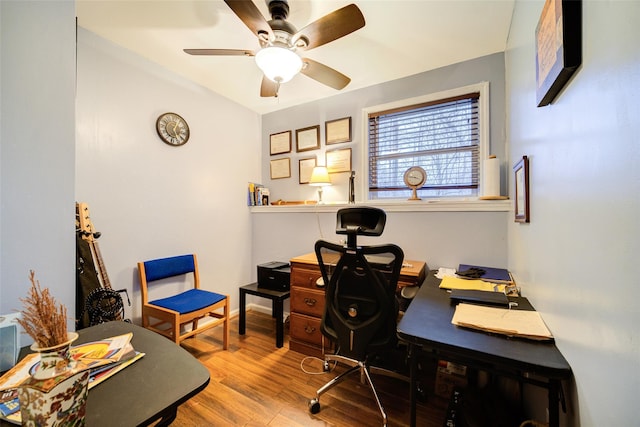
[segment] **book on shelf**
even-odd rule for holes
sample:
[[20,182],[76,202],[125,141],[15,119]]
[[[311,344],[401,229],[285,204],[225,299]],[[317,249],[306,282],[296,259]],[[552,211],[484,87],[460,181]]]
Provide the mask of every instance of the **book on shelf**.
[[248,183],[247,204],[249,206],[256,206],[269,205],[269,189],[258,183],[250,182]]
[[[88,386],[89,390],[134,363],[146,354],[135,350],[130,342],[133,334],[129,333],[121,335],[77,345],[70,348],[70,354],[74,368],[74,373],[89,369],[90,370]],[[0,378],[0,418],[16,424],[21,423],[19,402],[16,389],[29,378],[35,372],[40,362],[40,353],[31,353],[26,356]]]

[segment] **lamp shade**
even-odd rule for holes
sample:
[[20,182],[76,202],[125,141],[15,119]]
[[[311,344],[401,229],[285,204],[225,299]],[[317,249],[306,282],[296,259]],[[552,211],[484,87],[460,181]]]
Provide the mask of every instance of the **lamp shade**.
[[263,72],[266,77],[271,80],[278,83],[285,83],[292,79],[302,68],[302,60],[299,55],[287,48],[276,46],[269,46],[259,50],[255,56],[255,60],[258,66]]
[[331,185],[331,180],[327,168],[324,166],[317,166],[313,169],[309,184],[309,185],[316,186],[326,186]]

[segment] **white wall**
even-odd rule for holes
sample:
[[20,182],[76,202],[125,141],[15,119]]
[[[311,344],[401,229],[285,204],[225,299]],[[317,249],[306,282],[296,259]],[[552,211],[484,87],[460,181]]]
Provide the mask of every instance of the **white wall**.
[[[75,303],[74,200],[74,146],[75,124],[74,113],[75,63],[75,10],[73,1],[4,1],[0,1],[0,113],[0,197],[1,207],[0,313],[12,312],[23,308],[19,298],[25,297],[29,287],[29,270],[34,270],[42,286],[49,288],[56,299],[67,306],[71,315]],[[33,341],[25,335],[20,338],[23,345]]]
[[[255,113],[184,79],[79,27],[78,36],[78,67],[76,181],[76,200],[89,203],[93,225],[102,235],[98,241],[113,289],[127,288],[133,305],[127,314],[137,321],[140,315],[140,301],[136,262],[144,260],[193,252],[197,253],[204,288],[231,295],[232,310],[237,308],[237,286],[248,282],[255,268],[251,261],[251,219],[246,203],[246,182],[260,179],[260,117]],[[190,127],[191,137],[185,146],[169,147],[158,138],[155,128],[156,117],[167,110],[184,116]]]
[[640,177],[638,170],[640,155],[638,136],[640,132],[640,33],[637,24],[640,19],[640,3],[623,1],[583,1],[583,63],[574,78],[551,106],[535,108],[535,29],[544,1],[517,1],[506,54],[508,130],[511,165],[524,155],[529,156],[531,169],[531,224],[516,224],[509,220],[509,265],[556,337],[556,343],[574,370],[575,383],[568,389],[570,413],[567,425],[586,426],[638,426],[637,400],[640,393],[640,318],[637,258],[640,253]]

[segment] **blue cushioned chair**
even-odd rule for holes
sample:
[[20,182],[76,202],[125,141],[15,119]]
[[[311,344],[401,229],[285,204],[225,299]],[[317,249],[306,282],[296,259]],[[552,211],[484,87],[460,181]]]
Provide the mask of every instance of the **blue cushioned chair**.
[[[146,261],[138,263],[142,300],[142,314],[143,326],[167,337],[178,344],[183,340],[213,327],[224,324],[223,348],[228,349],[229,331],[229,296],[200,289],[200,283],[198,269],[197,258],[195,254],[183,255]],[[193,288],[176,295],[160,299],[149,301],[148,285],[152,282],[172,277],[193,274]],[[208,316],[214,320],[202,324],[198,321]],[[183,332],[181,326],[191,323],[191,330]]]

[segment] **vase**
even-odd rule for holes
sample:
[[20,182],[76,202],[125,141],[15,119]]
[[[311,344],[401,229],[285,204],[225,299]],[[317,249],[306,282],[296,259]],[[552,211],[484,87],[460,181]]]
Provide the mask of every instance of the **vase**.
[[78,334],[74,332],[69,332],[67,341],[58,345],[44,348],[38,347],[35,343],[31,346],[32,350],[40,354],[40,361],[35,370],[27,380],[20,385],[18,392],[22,422],[23,426],[43,427],[64,426],[85,426],[85,412],[88,387],[89,371],[82,368],[70,357],[70,344],[78,338]]

